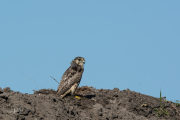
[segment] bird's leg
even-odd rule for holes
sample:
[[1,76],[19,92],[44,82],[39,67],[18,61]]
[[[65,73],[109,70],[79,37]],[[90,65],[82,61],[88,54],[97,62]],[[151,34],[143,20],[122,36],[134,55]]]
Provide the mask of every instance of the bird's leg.
[[61,94],[61,98],[63,98],[72,91],[71,90],[70,88],[68,91],[66,91],[62,96]]
[[75,91],[78,86],[78,84],[76,83],[70,88],[72,88],[71,91],[71,95],[75,96],[76,97],[74,98],[81,99],[81,97],[76,95],[75,95]]
[[76,95],[75,96],[75,91],[78,85],[76,82],[71,88],[62,95],[59,97],[64,98],[67,94],[72,93],[70,94],[76,97],[74,98],[81,99],[81,97]]

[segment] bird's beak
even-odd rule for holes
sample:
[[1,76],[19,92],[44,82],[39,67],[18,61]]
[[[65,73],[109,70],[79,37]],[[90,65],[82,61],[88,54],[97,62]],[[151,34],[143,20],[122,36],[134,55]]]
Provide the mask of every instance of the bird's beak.
[[85,61],[83,61],[83,64],[85,64]]

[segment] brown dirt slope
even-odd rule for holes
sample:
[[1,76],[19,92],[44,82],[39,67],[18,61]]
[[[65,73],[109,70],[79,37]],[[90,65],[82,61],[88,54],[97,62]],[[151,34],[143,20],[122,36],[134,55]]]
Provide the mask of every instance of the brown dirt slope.
[[156,98],[138,93],[130,90],[129,89],[121,91],[117,88],[112,89],[114,90],[100,89],[95,89],[91,87],[84,86],[78,88],[76,93],[82,98],[78,99],[73,96],[69,95],[62,99],[58,96],[54,90],[50,89],[42,89],[33,93],[35,94],[23,94],[19,92],[15,92],[11,90],[7,87],[2,90],[0,87],[0,120],[114,120],[112,119],[120,120],[118,119],[127,120],[180,120],[180,116],[179,114],[180,110],[180,106],[177,106],[177,104],[163,100],[162,101],[162,107],[160,107],[160,102],[159,98]]

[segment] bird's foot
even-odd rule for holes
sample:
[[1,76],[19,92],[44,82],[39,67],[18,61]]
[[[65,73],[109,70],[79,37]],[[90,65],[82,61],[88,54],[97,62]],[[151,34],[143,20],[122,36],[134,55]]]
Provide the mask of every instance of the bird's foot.
[[79,99],[77,100],[81,99],[83,99],[79,96],[75,95],[75,98]]

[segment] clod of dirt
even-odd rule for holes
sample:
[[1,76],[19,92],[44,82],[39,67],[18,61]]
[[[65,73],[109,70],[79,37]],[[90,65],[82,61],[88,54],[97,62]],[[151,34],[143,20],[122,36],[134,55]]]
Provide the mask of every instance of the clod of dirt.
[[[0,120],[26,120],[24,119],[31,120],[69,120],[67,119],[76,120],[110,120],[114,119],[119,120],[119,119],[126,120],[166,120],[164,119],[171,120],[179,120],[180,117],[177,112],[180,111],[180,106],[177,106],[173,103],[162,100],[163,109],[160,105],[160,99],[138,93],[130,90],[129,89],[121,91],[117,88],[112,89],[114,90],[104,89],[96,89],[92,87],[85,86],[78,88],[75,94],[81,97],[81,99],[78,99],[73,96],[69,95],[62,99],[57,95],[55,90],[51,89],[42,89],[38,91],[34,91],[34,94],[24,94],[10,90],[10,88],[4,88],[3,91],[0,87]],[[176,106],[176,109],[174,108]]]
[[8,87],[7,87],[3,89],[3,92],[10,92],[10,88]]
[[4,92],[3,91],[1,87],[0,88],[0,94]]

